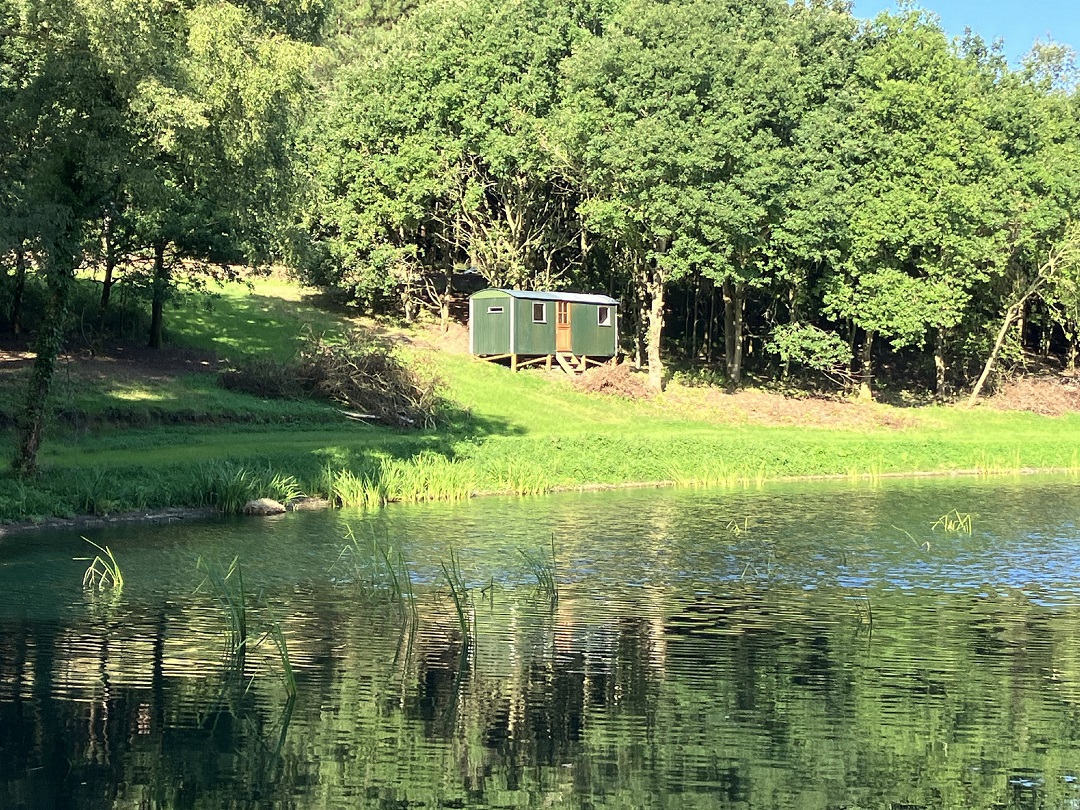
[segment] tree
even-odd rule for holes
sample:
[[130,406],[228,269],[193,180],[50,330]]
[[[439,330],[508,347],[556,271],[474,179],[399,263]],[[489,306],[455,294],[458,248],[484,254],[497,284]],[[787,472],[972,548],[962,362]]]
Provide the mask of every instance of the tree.
[[244,10],[227,2],[188,4],[126,0],[6,0],[2,43],[5,70],[0,76],[5,199],[14,213],[0,237],[42,274],[49,291],[48,313],[36,336],[37,356],[19,429],[14,469],[22,475],[34,471],[54,363],[63,344],[69,290],[75,269],[82,263],[94,223],[108,223],[107,261],[114,270],[118,250],[152,254],[153,324],[150,344],[161,344],[161,308],[173,282],[166,255],[224,260],[266,255],[279,214],[292,123],[288,114],[301,92],[308,49],[272,32]]
[[511,7],[488,0],[428,3],[377,39],[371,56],[339,78],[333,99],[312,140],[315,166],[313,216],[309,221],[315,248],[307,265],[310,279],[345,286],[372,305],[399,286],[408,290],[441,273],[448,282],[455,265],[468,263],[494,285],[553,286],[578,260],[579,228],[575,224],[573,190],[561,175],[544,119],[558,99],[558,67],[580,34],[576,7],[539,0]]
[[945,386],[944,342],[948,331],[960,323],[976,288],[1001,271],[1004,253],[1005,200],[1010,179],[997,134],[989,125],[984,93],[993,84],[983,74],[997,69],[997,64],[965,59],[949,44],[935,20],[916,10],[879,16],[864,33],[865,51],[858,61],[855,79],[856,99],[849,121],[858,151],[854,155],[853,182],[848,196],[850,252],[845,265],[830,277],[824,304],[829,317],[848,320],[863,332],[860,362],[864,390],[869,391],[872,375],[872,346],[877,335],[889,340],[894,349],[922,345],[928,333],[934,333],[938,392]]
[[801,66],[787,38],[791,9],[784,3],[761,0],[748,5],[688,1],[669,3],[635,0],[624,7],[566,63],[570,92],[563,112],[570,153],[577,160],[586,200],[582,207],[589,229],[618,243],[631,258],[633,283],[649,312],[640,321],[648,326],[646,339],[651,386],[663,386],[662,347],[666,285],[697,272],[722,284],[725,291],[727,359],[730,378],[738,383],[742,361],[742,318],[748,286],[761,284],[772,268],[771,229],[782,217],[781,198],[791,175],[782,157],[799,111],[792,102],[792,88]]

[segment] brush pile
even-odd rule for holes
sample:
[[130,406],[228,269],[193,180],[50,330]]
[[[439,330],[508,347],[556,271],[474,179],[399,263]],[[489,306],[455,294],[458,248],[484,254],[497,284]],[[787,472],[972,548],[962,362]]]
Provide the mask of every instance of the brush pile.
[[634,372],[630,364],[613,361],[590,369],[574,379],[573,384],[579,391],[612,395],[632,400],[645,399],[651,396],[652,392],[643,378],[642,374]]
[[382,424],[399,427],[432,427],[442,403],[438,378],[432,373],[422,374],[402,361],[390,345],[361,332],[354,332],[342,341],[331,342],[321,338],[310,338],[300,353],[299,374],[304,387],[316,396],[334,401]]
[[1020,376],[1009,379],[1002,383],[988,402],[993,407],[1000,410],[1026,411],[1049,416],[1058,416],[1072,412],[1080,411],[1080,378],[1061,375],[1040,375],[1036,376]]
[[222,385],[229,389],[267,398],[288,398],[313,397],[329,400],[345,407],[349,416],[394,427],[411,428],[432,427],[446,404],[440,393],[440,379],[433,373],[427,373],[409,365],[396,354],[391,345],[360,331],[355,331],[346,336],[331,340],[324,337],[308,336],[295,359],[281,363],[265,358],[250,359],[223,373],[220,378]]

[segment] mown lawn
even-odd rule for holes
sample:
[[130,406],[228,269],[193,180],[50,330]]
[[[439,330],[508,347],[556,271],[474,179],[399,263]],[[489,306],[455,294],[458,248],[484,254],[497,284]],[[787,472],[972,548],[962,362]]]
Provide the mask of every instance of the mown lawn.
[[[449,425],[437,430],[405,432],[349,420],[330,404],[265,400],[223,390],[212,374],[183,374],[165,378],[103,377],[93,384],[59,378],[54,398],[69,416],[52,426],[40,456],[42,477],[28,482],[0,476],[0,520],[185,505],[223,504],[230,485],[229,503],[244,495],[322,494],[344,504],[465,497],[484,492],[541,493],[556,488],[663,481],[688,486],[758,486],[773,478],[833,475],[869,478],[914,472],[1012,474],[1028,469],[1079,469],[1080,416],[1045,417],[1032,414],[952,407],[893,408],[873,403],[833,408],[851,423],[829,425],[815,418],[809,404],[803,421],[799,403],[785,402],[786,423],[766,424],[754,413],[735,414],[746,402],[708,390],[674,386],[658,398],[634,400],[580,392],[564,377],[539,371],[517,373],[456,354],[415,347],[401,349],[418,361],[434,364],[456,409]],[[214,352],[227,363],[258,355],[283,360],[294,354],[304,333],[340,334],[361,321],[316,306],[292,284],[265,278],[252,286],[230,285],[219,296],[191,298],[171,316],[169,333],[175,345]],[[385,325],[376,326],[391,335],[405,333]],[[9,374],[5,390],[17,390]]]

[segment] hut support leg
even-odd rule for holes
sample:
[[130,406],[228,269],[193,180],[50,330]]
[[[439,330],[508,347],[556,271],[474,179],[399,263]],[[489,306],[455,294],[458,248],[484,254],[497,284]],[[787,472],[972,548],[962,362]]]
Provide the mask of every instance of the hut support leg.
[[513,352],[510,356],[510,369],[512,373],[517,371],[517,354]]
[[548,354],[545,359],[545,371],[551,371],[552,367],[552,355]]

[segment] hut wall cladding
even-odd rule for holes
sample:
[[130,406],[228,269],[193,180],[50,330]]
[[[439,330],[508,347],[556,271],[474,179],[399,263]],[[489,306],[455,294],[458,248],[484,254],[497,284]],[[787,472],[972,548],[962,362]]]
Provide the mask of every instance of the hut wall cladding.
[[[471,300],[470,325],[472,341],[471,350],[473,354],[484,355],[510,354],[511,309],[516,302],[508,295],[495,289],[474,295]],[[493,308],[497,309],[501,308],[502,312],[491,312]]]
[[[538,301],[521,298],[514,298],[515,312],[515,329],[514,352],[524,355],[546,355],[555,353],[555,301]],[[533,306],[543,306],[545,316],[543,322],[534,322]]]
[[[618,338],[618,303],[607,297],[566,293],[566,298],[557,293],[547,292],[532,293],[489,288],[470,296],[470,350],[473,355],[488,356],[508,355],[512,353],[526,357],[552,355],[557,352],[556,325],[559,300],[569,301],[571,340],[570,351],[577,356],[608,357],[617,354]],[[598,299],[584,301],[580,298]]]
[[581,303],[571,303],[572,350],[575,355],[598,356],[608,356],[616,354],[617,344],[617,308],[613,306],[607,307],[609,314],[608,326],[600,326],[598,315],[599,306],[595,304]]

